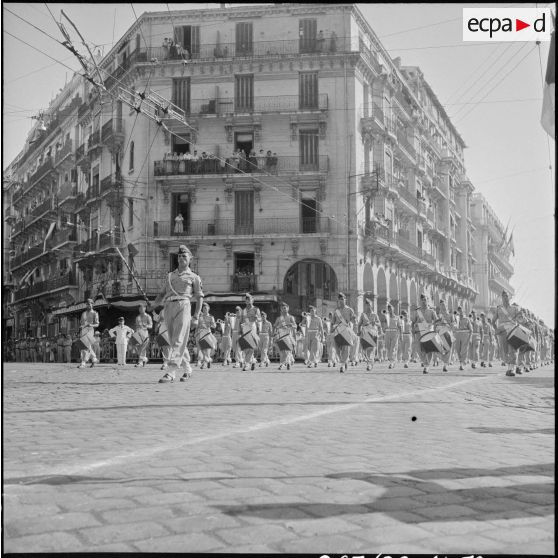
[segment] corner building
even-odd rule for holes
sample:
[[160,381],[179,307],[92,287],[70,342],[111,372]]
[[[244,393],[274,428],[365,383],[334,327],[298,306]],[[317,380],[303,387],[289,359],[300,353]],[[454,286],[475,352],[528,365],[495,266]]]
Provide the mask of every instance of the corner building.
[[[399,59],[392,60],[356,6],[347,4],[281,4],[144,14],[98,63],[109,94],[101,94],[77,75],[49,107],[49,124],[32,131],[27,145],[18,158],[11,190],[15,217],[10,240],[16,255],[9,260],[16,288],[12,298],[17,330],[75,327],[85,296],[95,297],[103,328],[111,326],[118,313],[132,316],[142,295],[116,252],[117,247],[131,265],[144,291],[153,298],[176,260],[177,247],[184,242],[194,252],[193,268],[201,275],[208,301],[217,317],[234,308],[248,290],[255,295],[255,303],[274,317],[278,300],[286,300],[296,316],[313,303],[322,315],[333,309],[338,291],[346,292],[349,305],[362,312],[364,297],[371,297],[380,312],[388,301],[399,311],[417,306],[420,291],[428,291],[435,305],[444,296],[450,311],[462,304],[468,311],[478,293],[472,270],[477,263],[473,240],[475,229],[470,212],[473,186],[466,175],[463,158],[464,143],[419,68],[402,66]],[[172,121],[168,132],[128,105],[122,88],[155,94],[171,101],[186,113],[186,124]],[[199,161],[174,161],[167,154],[192,154],[217,156]],[[246,152],[247,161],[232,158],[238,149]],[[168,46],[167,38],[174,38],[184,50]]]

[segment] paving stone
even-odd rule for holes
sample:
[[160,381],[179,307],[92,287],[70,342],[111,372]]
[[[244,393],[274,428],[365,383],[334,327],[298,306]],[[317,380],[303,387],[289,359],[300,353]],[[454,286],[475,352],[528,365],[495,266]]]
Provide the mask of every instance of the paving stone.
[[82,545],[79,539],[73,534],[62,532],[52,532],[15,538],[13,537],[4,537],[4,552],[9,553],[34,553],[57,552],[77,552],[82,549]]
[[188,553],[216,551],[224,547],[223,543],[215,538],[206,534],[200,533],[188,533],[190,534],[171,535],[142,540],[133,543],[134,547],[141,552],[154,552],[158,553],[171,552]]
[[253,525],[246,527],[241,527],[233,529],[220,529],[215,531],[215,534],[226,543],[231,545],[264,544],[268,544],[280,541],[286,541],[297,538],[297,534],[287,527],[276,525],[266,524],[268,525]]
[[113,525],[108,525],[80,530],[80,534],[86,542],[96,545],[116,542],[129,541],[136,541],[145,538],[146,536],[159,537],[169,534],[167,530],[159,524],[145,521],[141,522]]
[[71,531],[82,527],[99,525],[101,523],[90,514],[77,512],[79,513],[72,513],[55,514],[47,516],[32,517],[21,520],[15,521],[11,519],[5,519],[4,524],[5,528],[10,532],[10,536],[19,536],[44,533],[55,532]]

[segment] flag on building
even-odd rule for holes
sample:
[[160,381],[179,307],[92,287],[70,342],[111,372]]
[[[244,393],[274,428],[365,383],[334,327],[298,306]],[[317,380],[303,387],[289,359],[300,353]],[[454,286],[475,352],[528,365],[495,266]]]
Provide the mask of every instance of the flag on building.
[[47,242],[51,235],[56,225],[56,222],[52,222],[49,227],[47,234],[44,240],[43,254],[45,251],[46,253],[46,248]]
[[555,30],[553,30],[551,37],[549,54],[546,73],[543,96],[543,105],[541,119],[542,128],[554,139],[555,137]]

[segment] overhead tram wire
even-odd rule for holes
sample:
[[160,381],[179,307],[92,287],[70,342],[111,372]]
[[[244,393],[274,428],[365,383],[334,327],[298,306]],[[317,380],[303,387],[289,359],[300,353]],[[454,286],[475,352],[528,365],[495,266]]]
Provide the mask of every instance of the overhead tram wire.
[[479,102],[484,100],[488,95],[502,83],[509,74],[513,71],[533,52],[536,47],[535,44],[531,50],[530,50],[499,80],[481,99],[464,114],[458,119],[457,123],[461,122],[478,106]]

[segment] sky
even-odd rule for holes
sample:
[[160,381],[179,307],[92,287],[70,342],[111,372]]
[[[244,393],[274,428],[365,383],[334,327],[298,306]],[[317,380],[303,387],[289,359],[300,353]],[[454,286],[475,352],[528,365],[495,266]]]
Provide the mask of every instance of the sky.
[[[555,208],[555,145],[540,125],[544,77],[549,48],[549,42],[543,42],[538,46],[531,42],[491,43],[462,42],[462,7],[550,7],[554,4],[517,3],[487,4],[357,4],[392,58],[401,57],[401,64],[419,67],[466,143],[465,162],[467,173],[477,191],[483,194],[503,224],[512,230],[516,256],[511,260],[515,270],[511,282],[516,292],[514,301],[532,310],[548,324],[554,326],[555,290]],[[3,2],[2,96],[3,169],[20,151],[34,121],[30,118],[45,108],[80,64],[57,40],[63,39],[54,19],[59,20],[61,8],[69,16],[89,44],[99,46],[106,53],[144,11],[167,11],[167,4],[137,3],[71,4],[8,3]],[[192,7],[213,8],[219,4],[169,4],[170,11]],[[36,26],[32,27],[14,14]]]

